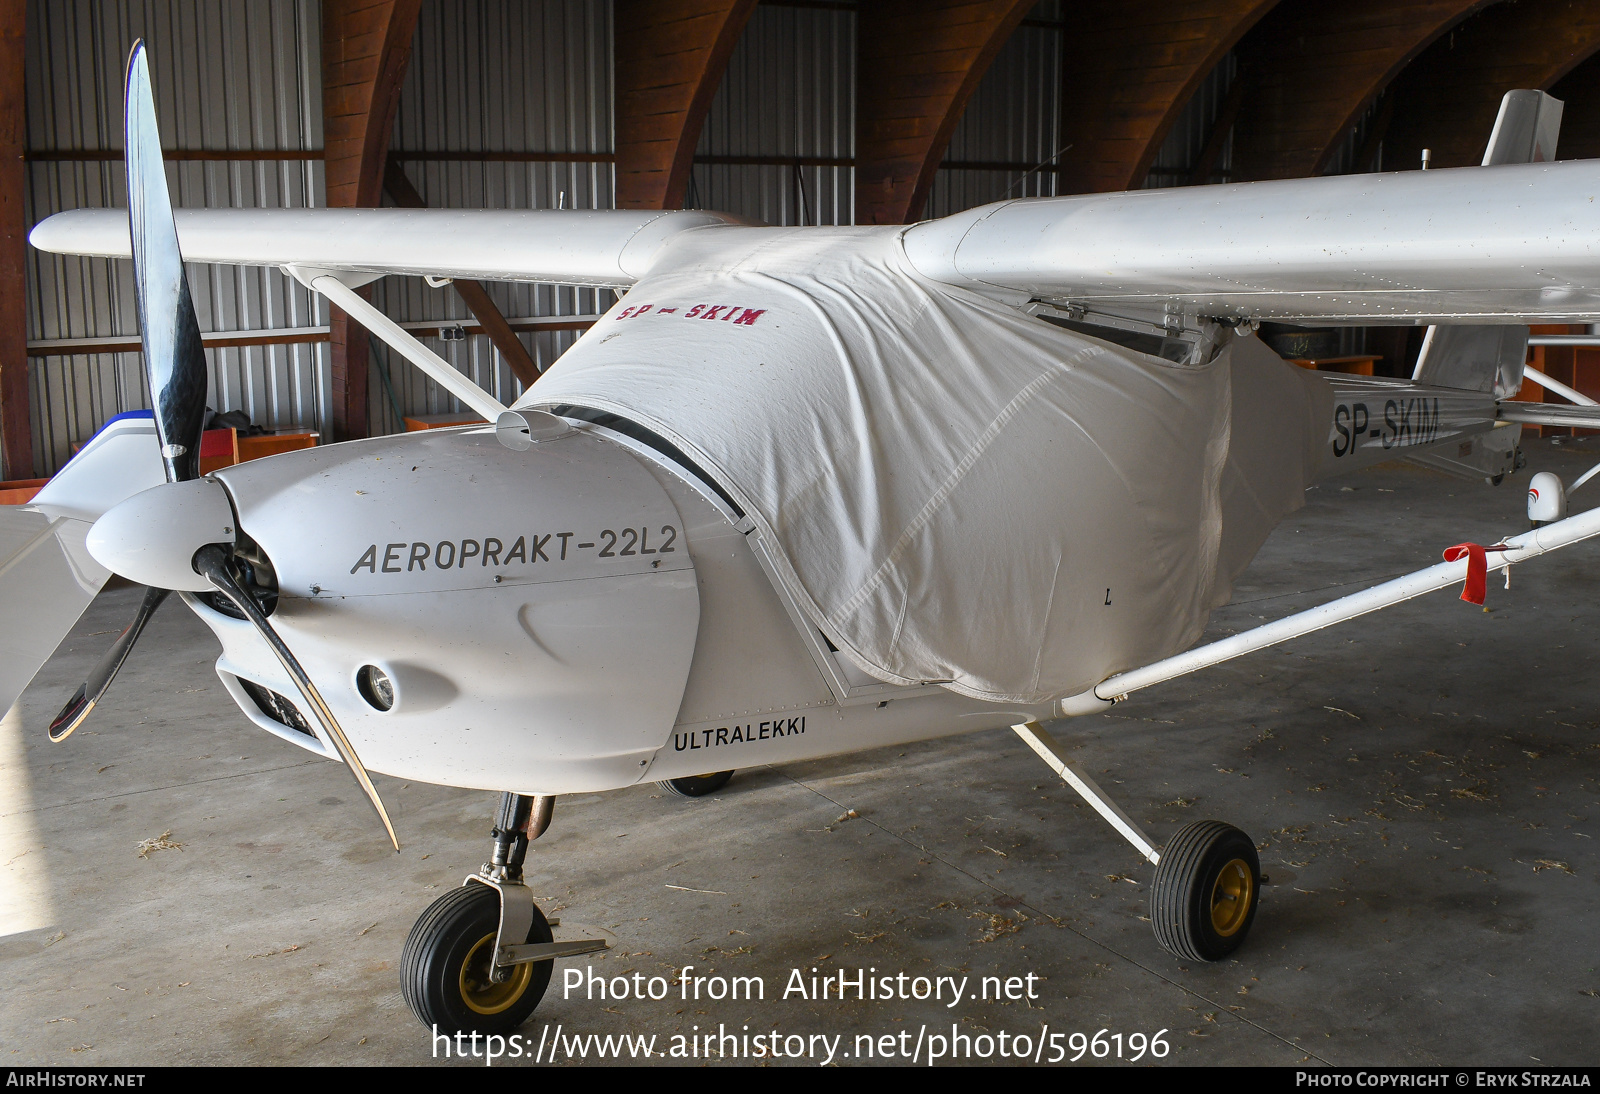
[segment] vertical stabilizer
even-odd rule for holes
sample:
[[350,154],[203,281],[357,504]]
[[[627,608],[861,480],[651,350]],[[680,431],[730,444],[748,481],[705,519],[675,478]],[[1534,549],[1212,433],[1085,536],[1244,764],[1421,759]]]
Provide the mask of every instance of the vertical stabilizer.
[[[1526,326],[1454,324],[1429,327],[1413,378],[1419,383],[1491,393],[1498,399],[1513,397],[1521,387],[1529,334]],[[1550,161],[1554,159],[1564,103],[1538,90],[1511,90],[1505,94],[1482,161],[1483,167]]]
[[[1429,327],[1413,378],[1422,384],[1490,393],[1497,399],[1508,399],[1518,394],[1523,380],[1529,330],[1528,326],[1456,324]],[[1484,167],[1554,161],[1564,103],[1538,90],[1522,89],[1505,93],[1481,163]],[[1412,457],[1418,462],[1464,476],[1497,483],[1519,465],[1520,426],[1504,426],[1484,436],[1447,444],[1432,452]]]
[[1564,105],[1563,101],[1537,90],[1522,89],[1505,93],[1481,166],[1543,162],[1554,161]]

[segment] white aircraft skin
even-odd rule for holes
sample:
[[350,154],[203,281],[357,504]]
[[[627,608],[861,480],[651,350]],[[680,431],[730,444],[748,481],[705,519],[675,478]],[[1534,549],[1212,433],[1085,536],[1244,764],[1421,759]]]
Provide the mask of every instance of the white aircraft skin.
[[[939,680],[890,682],[868,673],[840,634],[825,635],[793,583],[771,523],[652,429],[553,401],[540,382],[509,413],[477,389],[463,392],[494,424],[357,441],[282,454],[187,480],[159,457],[149,422],[120,420],[94,439],[13,523],[34,537],[0,572],[33,558],[61,607],[27,623],[36,647],[51,648],[111,571],[180,596],[222,643],[215,671],[252,724],[315,753],[393,777],[508,794],[503,826],[536,838],[549,816],[526,802],[1012,726],[1152,861],[1170,861],[1058,751],[1037,722],[1108,707],[1111,696],[1090,690],[1017,703],[960,695]],[[1515,433],[1497,390],[1310,373],[1280,360],[1249,335],[1254,319],[1600,321],[1600,163],[1508,167],[1005,203],[907,229],[764,229],[714,214],[350,211],[195,213],[176,222],[187,258],[279,265],[352,309],[344,287],[392,271],[634,286],[563,358],[577,368],[627,331],[668,285],[678,298],[721,299],[720,256],[760,273],[762,248],[823,231],[834,251],[880,248],[891,233],[917,272],[982,307],[1008,309],[1023,335],[985,347],[998,360],[1055,337],[1066,348],[1146,340],[1170,367],[1232,368],[1231,434],[1261,467],[1306,453],[1307,483],[1404,454],[1440,451],[1500,475],[1514,467]],[[1180,652],[1188,640],[1107,653],[1089,612],[1070,620],[1063,672],[1090,684]],[[128,222],[112,210],[58,214],[33,231],[35,246],[78,254],[129,255]],[[517,860],[478,879],[502,892],[495,968],[528,969],[537,940]],[[732,324],[766,314],[753,305],[716,323],[678,324],[672,350],[729,376],[751,364]],[[1145,432],[1117,426],[1095,441],[1109,455],[1205,432],[1215,406],[1167,405]],[[1239,888],[1205,906],[1232,948],[1250,927],[1215,902],[1226,896],[1253,915],[1259,872],[1247,839],[1231,860]],[[202,561],[210,547],[261,588],[264,619],[251,620]],[[1134,600],[1165,578],[1129,544],[1104,542]],[[1231,581],[1284,512],[1266,507],[1220,565]],[[1062,603],[1099,603],[1101,573],[1078,565],[1056,579]],[[912,339],[915,319],[884,301],[872,334],[890,345]],[[1600,519],[1561,520],[1539,552],[1600,532]],[[1100,497],[1051,516],[1121,526]],[[1294,389],[1308,410],[1298,418],[1251,391]],[[412,343],[397,347],[426,369],[449,367]],[[817,295],[805,305],[825,318],[838,305]],[[1235,230],[1245,214],[1265,236]],[[1310,229],[1295,207],[1319,210]],[[1436,583],[1462,579],[1465,561]],[[1168,247],[1185,230],[1193,246]]]

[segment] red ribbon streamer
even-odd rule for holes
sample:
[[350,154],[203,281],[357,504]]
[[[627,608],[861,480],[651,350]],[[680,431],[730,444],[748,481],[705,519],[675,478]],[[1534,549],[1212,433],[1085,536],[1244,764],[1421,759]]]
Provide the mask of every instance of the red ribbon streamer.
[[1504,551],[1510,549],[1506,544],[1488,547],[1474,543],[1463,543],[1447,548],[1443,553],[1444,561],[1453,562],[1466,558],[1468,563],[1466,579],[1460,597],[1464,601],[1481,606],[1485,603],[1487,570],[1486,552],[1491,551]]

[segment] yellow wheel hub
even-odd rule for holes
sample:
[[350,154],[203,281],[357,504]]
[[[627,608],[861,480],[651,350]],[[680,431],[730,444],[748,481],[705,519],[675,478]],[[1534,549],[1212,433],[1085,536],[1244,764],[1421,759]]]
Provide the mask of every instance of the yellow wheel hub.
[[1248,864],[1243,859],[1233,859],[1222,868],[1212,890],[1210,908],[1212,927],[1219,936],[1228,937],[1236,933],[1245,923],[1254,898],[1254,880]]
[[462,999],[468,1008],[481,1015],[495,1015],[508,1009],[520,999],[532,979],[533,963],[524,963],[512,966],[504,982],[494,983],[490,978],[496,933],[492,932],[481,938],[468,954],[459,972],[459,987]]

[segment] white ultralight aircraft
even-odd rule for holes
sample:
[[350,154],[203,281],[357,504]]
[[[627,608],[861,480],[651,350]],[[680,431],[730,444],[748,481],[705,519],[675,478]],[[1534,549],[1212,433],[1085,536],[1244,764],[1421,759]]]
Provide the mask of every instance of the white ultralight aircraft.
[[[1539,482],[1532,532],[1213,644],[1188,650],[1276,522],[1300,506],[1308,483],[1399,455],[1419,455],[1493,481],[1516,468],[1520,422],[1600,427],[1600,409],[1505,402],[1522,383],[1528,322],[1600,321],[1600,161],[1550,163],[1561,104],[1535,91],[1508,95],[1483,167],[1002,202],[917,226],[772,228],[695,211],[171,210],[144,55],[136,45],[128,67],[126,148],[129,208],[64,211],[36,226],[31,242],[47,252],[132,258],[154,415],[105,426],[27,506],[0,512],[0,709],[8,708],[112,572],[148,587],[140,612],[49,730],[61,740],[89,715],[159,603],[173,590],[221,639],[216,672],[251,723],[349,768],[395,838],[367,772],[503,793],[490,863],[422,913],[403,950],[402,991],[418,1018],[441,1029],[506,1032],[540,1002],[555,959],[601,948],[603,941],[557,941],[522,879],[526,848],[549,825],[555,796],[658,781],[692,797],[720,787],[735,769],[1010,726],[1155,866],[1150,914],[1159,943],[1184,958],[1218,960],[1244,941],[1259,903],[1260,863],[1247,835],[1215,820],[1188,825],[1158,847],[1052,740],[1041,721],[1103,710],[1137,689],[1453,583],[1600,534],[1600,509],[1567,518],[1559,479]],[[353,316],[492,424],[330,445],[198,474],[208,375],[182,262],[279,266]],[[505,408],[353,291],[389,273],[613,287],[626,295],[521,398]],[[1260,321],[1433,324],[1412,382],[1315,373],[1285,363],[1250,334]]]

